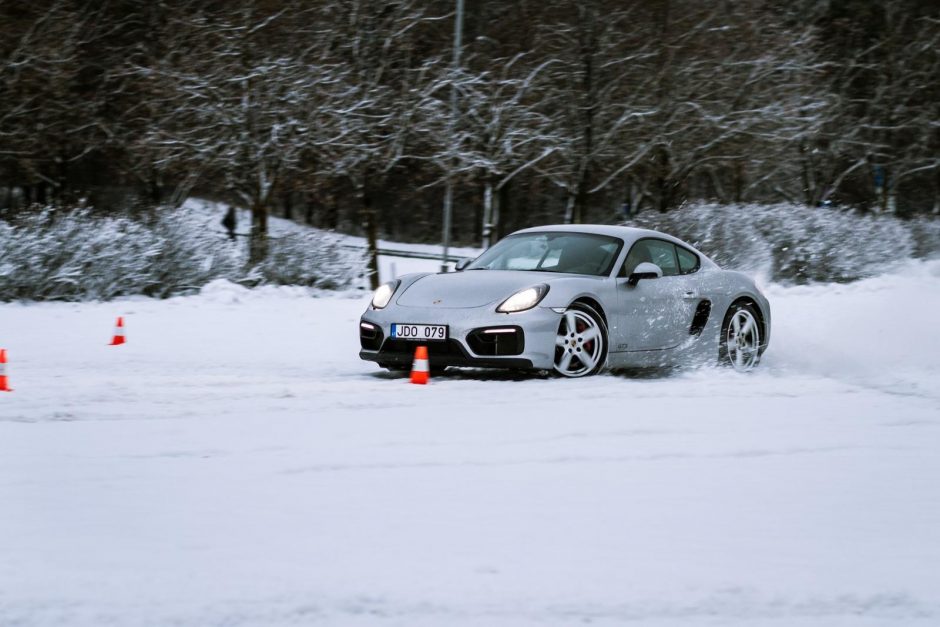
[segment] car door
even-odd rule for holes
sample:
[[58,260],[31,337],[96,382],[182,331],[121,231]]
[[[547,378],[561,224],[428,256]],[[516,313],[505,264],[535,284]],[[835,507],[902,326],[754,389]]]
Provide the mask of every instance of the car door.
[[[676,246],[670,242],[654,238],[645,238],[635,242],[625,261],[617,282],[619,309],[618,335],[615,347],[621,351],[663,350],[677,346],[687,339],[698,300],[697,283],[687,261],[681,266]],[[642,279],[635,285],[629,285],[629,275],[637,265],[645,261],[653,263],[662,268],[663,276],[655,279]]]

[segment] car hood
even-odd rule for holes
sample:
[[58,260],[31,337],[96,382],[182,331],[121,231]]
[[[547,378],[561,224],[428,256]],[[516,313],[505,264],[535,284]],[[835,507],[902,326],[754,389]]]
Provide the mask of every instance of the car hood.
[[411,307],[466,308],[485,306],[492,303],[501,302],[519,290],[550,281],[551,273],[539,272],[487,270],[471,270],[469,271],[427,275],[417,280],[407,287],[397,298],[396,304],[400,306]]

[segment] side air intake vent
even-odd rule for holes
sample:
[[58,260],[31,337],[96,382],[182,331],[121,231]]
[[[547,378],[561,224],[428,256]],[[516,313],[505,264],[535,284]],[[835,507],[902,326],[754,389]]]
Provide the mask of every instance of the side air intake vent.
[[711,309],[711,302],[707,300],[702,300],[698,305],[695,312],[690,329],[690,335],[697,337],[700,336],[705,327],[709,317]]

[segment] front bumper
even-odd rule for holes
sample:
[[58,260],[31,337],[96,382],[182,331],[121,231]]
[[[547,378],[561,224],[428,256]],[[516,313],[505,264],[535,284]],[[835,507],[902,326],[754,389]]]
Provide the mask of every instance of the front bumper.
[[[518,369],[552,369],[554,361],[555,340],[561,315],[549,308],[537,307],[527,311],[511,314],[498,313],[490,306],[459,309],[427,307],[404,307],[393,305],[381,310],[368,309],[360,319],[360,359],[378,362],[386,366],[411,366],[416,346],[425,345],[428,349],[430,366],[435,367],[455,366]],[[390,338],[392,323],[425,324],[446,324],[448,328],[448,340],[423,342]],[[488,340],[490,336],[481,334],[482,330],[516,329],[492,340],[503,343],[497,347],[481,340]],[[512,350],[513,341],[519,342],[519,351]],[[373,327],[368,330],[363,324]]]

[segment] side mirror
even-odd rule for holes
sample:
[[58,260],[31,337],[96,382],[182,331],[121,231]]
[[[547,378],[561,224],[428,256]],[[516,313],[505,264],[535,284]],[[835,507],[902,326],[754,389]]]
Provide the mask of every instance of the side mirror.
[[628,285],[632,286],[636,286],[641,279],[652,279],[661,278],[663,274],[662,269],[658,266],[650,262],[643,262],[638,264],[628,279]]
[[456,262],[455,267],[455,271],[462,271],[471,263],[472,259],[470,258],[462,258]]

